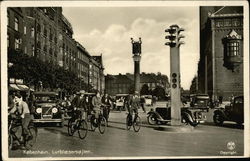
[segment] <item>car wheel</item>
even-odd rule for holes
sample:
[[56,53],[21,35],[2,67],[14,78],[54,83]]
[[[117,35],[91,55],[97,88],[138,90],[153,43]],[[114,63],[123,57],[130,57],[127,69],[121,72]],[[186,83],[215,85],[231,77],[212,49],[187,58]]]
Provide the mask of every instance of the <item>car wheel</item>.
[[149,114],[148,118],[147,116],[147,120],[149,124],[150,125],[154,125],[158,122],[157,121],[153,114]]
[[224,121],[221,115],[222,114],[217,113],[215,115],[214,113],[213,120],[216,125],[222,125]]

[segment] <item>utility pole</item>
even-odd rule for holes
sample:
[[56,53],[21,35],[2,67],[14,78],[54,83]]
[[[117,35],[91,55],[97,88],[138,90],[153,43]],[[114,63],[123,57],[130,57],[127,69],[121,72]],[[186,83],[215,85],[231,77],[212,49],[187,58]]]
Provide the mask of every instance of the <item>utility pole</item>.
[[169,28],[164,31],[170,33],[165,38],[169,40],[169,42],[167,42],[164,44],[170,46],[170,64],[171,90],[171,125],[181,125],[181,104],[180,75],[180,63],[179,48],[181,44],[184,44],[184,42],[179,40],[182,38],[184,38],[184,36],[180,34],[181,31],[185,31],[184,30],[183,28],[179,28],[179,26],[175,24],[176,25],[171,25],[170,28]]

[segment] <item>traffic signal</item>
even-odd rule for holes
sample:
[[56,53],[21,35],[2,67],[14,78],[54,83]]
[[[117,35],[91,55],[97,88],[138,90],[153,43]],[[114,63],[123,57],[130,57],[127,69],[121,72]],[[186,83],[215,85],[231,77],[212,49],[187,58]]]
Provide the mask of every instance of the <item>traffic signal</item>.
[[172,88],[176,88],[177,86],[177,74],[176,73],[172,73]]
[[165,32],[167,32],[171,35],[164,36],[166,37],[164,38],[169,40],[169,42],[166,42],[165,45],[169,45],[171,47],[178,47],[182,44],[184,44],[184,42],[179,40],[182,38],[184,38],[184,36],[180,34],[181,31],[185,31],[184,30],[183,28],[179,28],[179,26],[177,25],[171,25],[170,28],[165,30]]

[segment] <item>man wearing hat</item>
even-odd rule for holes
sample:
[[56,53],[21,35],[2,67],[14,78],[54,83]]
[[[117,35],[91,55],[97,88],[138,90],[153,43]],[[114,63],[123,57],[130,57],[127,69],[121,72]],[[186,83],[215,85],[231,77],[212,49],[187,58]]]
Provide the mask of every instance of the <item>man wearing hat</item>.
[[129,105],[129,111],[128,111],[131,116],[133,116],[133,112],[135,112],[135,114],[138,114],[138,109],[140,104],[139,93],[140,92],[136,91],[135,92],[132,98],[129,102],[130,102]]
[[[15,102],[15,106],[10,110],[10,113],[17,113],[21,118],[22,123],[23,135],[24,135],[26,140],[27,140],[31,137],[28,129],[28,126],[31,120],[30,110],[29,109],[28,104],[24,101],[23,100],[22,95],[21,97],[20,93],[16,93],[14,97]],[[22,148],[24,148],[23,146]]]

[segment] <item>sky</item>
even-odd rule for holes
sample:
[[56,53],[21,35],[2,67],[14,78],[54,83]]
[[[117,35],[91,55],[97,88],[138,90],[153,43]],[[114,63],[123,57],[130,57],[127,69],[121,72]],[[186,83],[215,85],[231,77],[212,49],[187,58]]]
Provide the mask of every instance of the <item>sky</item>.
[[74,31],[73,38],[82,44],[91,55],[98,55],[102,54],[105,71],[105,74],[134,73],[134,63],[132,57],[132,51],[131,36],[136,42],[141,36],[142,42],[141,72],[152,73],[160,72],[169,76],[170,70],[170,47],[163,44],[168,41],[164,37],[168,34],[164,31],[172,24],[176,24],[185,29],[182,33],[186,37],[182,40],[186,43],[180,47],[180,59],[181,81],[181,86],[185,89],[189,89],[193,77],[197,74],[197,70],[199,58],[199,7],[173,7],[168,6],[160,7],[133,7],[76,7],[72,8],[68,7],[63,7],[63,14],[68,19],[72,26]]

